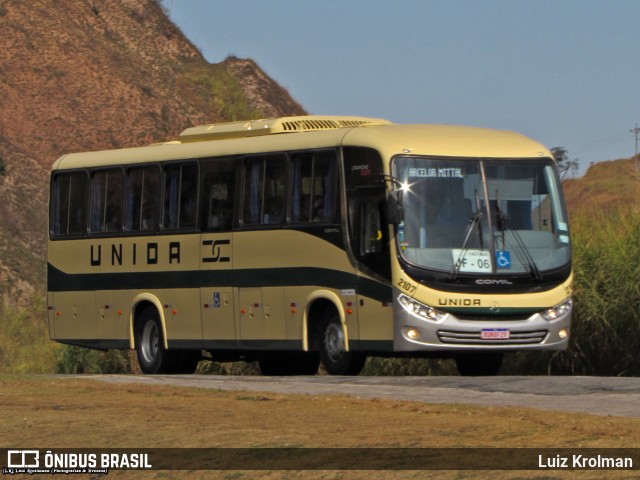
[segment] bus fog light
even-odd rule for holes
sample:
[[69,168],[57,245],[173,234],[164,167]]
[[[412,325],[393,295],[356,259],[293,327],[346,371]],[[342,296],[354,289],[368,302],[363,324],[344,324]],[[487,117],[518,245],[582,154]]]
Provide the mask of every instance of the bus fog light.
[[409,339],[414,340],[420,338],[420,331],[416,329],[412,328],[408,330],[407,329],[406,335]]
[[573,301],[569,297],[566,301],[541,313],[541,314],[547,321],[551,321],[564,316],[570,313],[572,310]]
[[568,338],[569,334],[569,333],[567,329],[561,329],[558,334],[560,338],[560,339],[564,339]]
[[447,314],[429,306],[423,304],[404,294],[400,294],[398,297],[399,304],[410,314],[420,319],[436,322],[443,320]]

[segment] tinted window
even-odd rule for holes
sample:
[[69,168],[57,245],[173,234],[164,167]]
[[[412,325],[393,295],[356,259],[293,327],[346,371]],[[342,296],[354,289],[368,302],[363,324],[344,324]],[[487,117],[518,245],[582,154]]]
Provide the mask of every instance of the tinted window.
[[164,204],[163,228],[167,229],[192,228],[196,226],[198,183],[198,170],[196,164],[179,164],[177,165],[166,165],[165,170]]
[[300,152],[292,155],[293,179],[291,202],[291,221],[295,223],[316,222],[331,222],[334,218],[336,202],[337,177],[336,156],[334,150],[326,152]]
[[158,225],[160,192],[160,171],[157,166],[133,167],[128,172],[128,179],[126,199],[126,208],[125,229],[129,231],[154,231]]
[[243,225],[265,225],[281,223],[284,217],[284,205],[287,177],[287,164],[284,156],[271,156],[267,157],[254,157],[245,159],[244,178],[243,215]]
[[235,181],[235,161],[228,159],[215,159],[217,160],[208,161],[201,164],[203,179],[203,194],[201,206],[203,229],[211,231],[231,230],[233,220]]
[[54,235],[66,235],[83,234],[86,220],[86,207],[87,175],[83,172],[57,174],[55,178],[52,199],[53,210],[52,221],[52,231]]
[[123,175],[121,169],[106,170],[96,171],[92,174],[91,187],[90,231],[94,233],[111,233],[119,231],[122,225],[123,197]]

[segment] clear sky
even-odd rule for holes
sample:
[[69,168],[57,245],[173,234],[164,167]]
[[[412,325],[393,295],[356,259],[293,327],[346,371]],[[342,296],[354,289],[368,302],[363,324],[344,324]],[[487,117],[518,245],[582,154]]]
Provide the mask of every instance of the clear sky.
[[634,134],[630,132],[640,120],[640,1],[634,0],[172,0],[162,0],[171,17],[210,62],[218,62],[231,55],[254,60],[310,113],[380,117],[400,123],[449,123],[515,130],[551,146],[567,148],[570,159],[579,159],[582,173],[591,162],[630,157],[635,153]]

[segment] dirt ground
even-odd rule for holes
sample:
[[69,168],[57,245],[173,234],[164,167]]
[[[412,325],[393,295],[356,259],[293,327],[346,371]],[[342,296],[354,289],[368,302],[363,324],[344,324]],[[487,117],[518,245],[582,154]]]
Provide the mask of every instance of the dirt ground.
[[[266,393],[215,391],[198,389],[128,384],[108,384],[82,379],[0,375],[0,448],[194,448],[233,447],[237,448],[324,447],[399,447],[432,448],[443,447],[640,448],[640,419],[597,416],[508,407],[481,407],[462,405],[442,405],[334,396],[288,395]],[[436,478],[547,478],[638,478],[637,471],[432,471],[324,471],[153,471],[149,472],[111,471],[107,478],[207,478],[232,479],[248,478],[287,479],[389,478],[393,479]],[[92,478],[86,475],[77,478]]]

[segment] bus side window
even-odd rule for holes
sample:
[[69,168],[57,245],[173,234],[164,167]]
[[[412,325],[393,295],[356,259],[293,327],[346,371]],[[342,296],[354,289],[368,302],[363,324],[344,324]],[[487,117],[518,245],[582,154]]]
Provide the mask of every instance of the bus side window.
[[127,186],[125,211],[125,230],[130,231],[155,231],[158,225],[160,192],[160,172],[158,166],[146,166],[144,167],[135,167],[128,170],[127,175]]
[[120,231],[122,226],[123,212],[123,171],[119,169],[101,170],[94,171],[92,175],[91,186],[90,229],[91,233],[114,233]]
[[291,222],[296,223],[320,223],[333,222],[335,213],[337,182],[337,168],[335,151],[322,151],[318,152],[300,152],[292,155],[293,177],[293,186],[291,196]]
[[235,177],[235,164],[233,160],[225,159],[214,159],[214,160],[202,163],[203,175],[203,195],[201,207],[203,229],[209,231],[223,231],[232,229],[234,205]]
[[284,217],[285,195],[287,180],[287,165],[285,157],[281,155],[273,155],[275,156],[246,158],[244,170],[243,215],[243,225],[261,225],[280,224]]
[[86,222],[86,208],[87,176],[85,172],[58,173],[54,178],[54,185],[52,198],[53,212],[53,216],[51,221],[52,229],[52,234],[56,236],[71,235],[78,235],[84,233]]
[[198,179],[198,169],[196,164],[173,164],[165,167],[164,205],[163,224],[163,229],[192,228],[196,226]]

